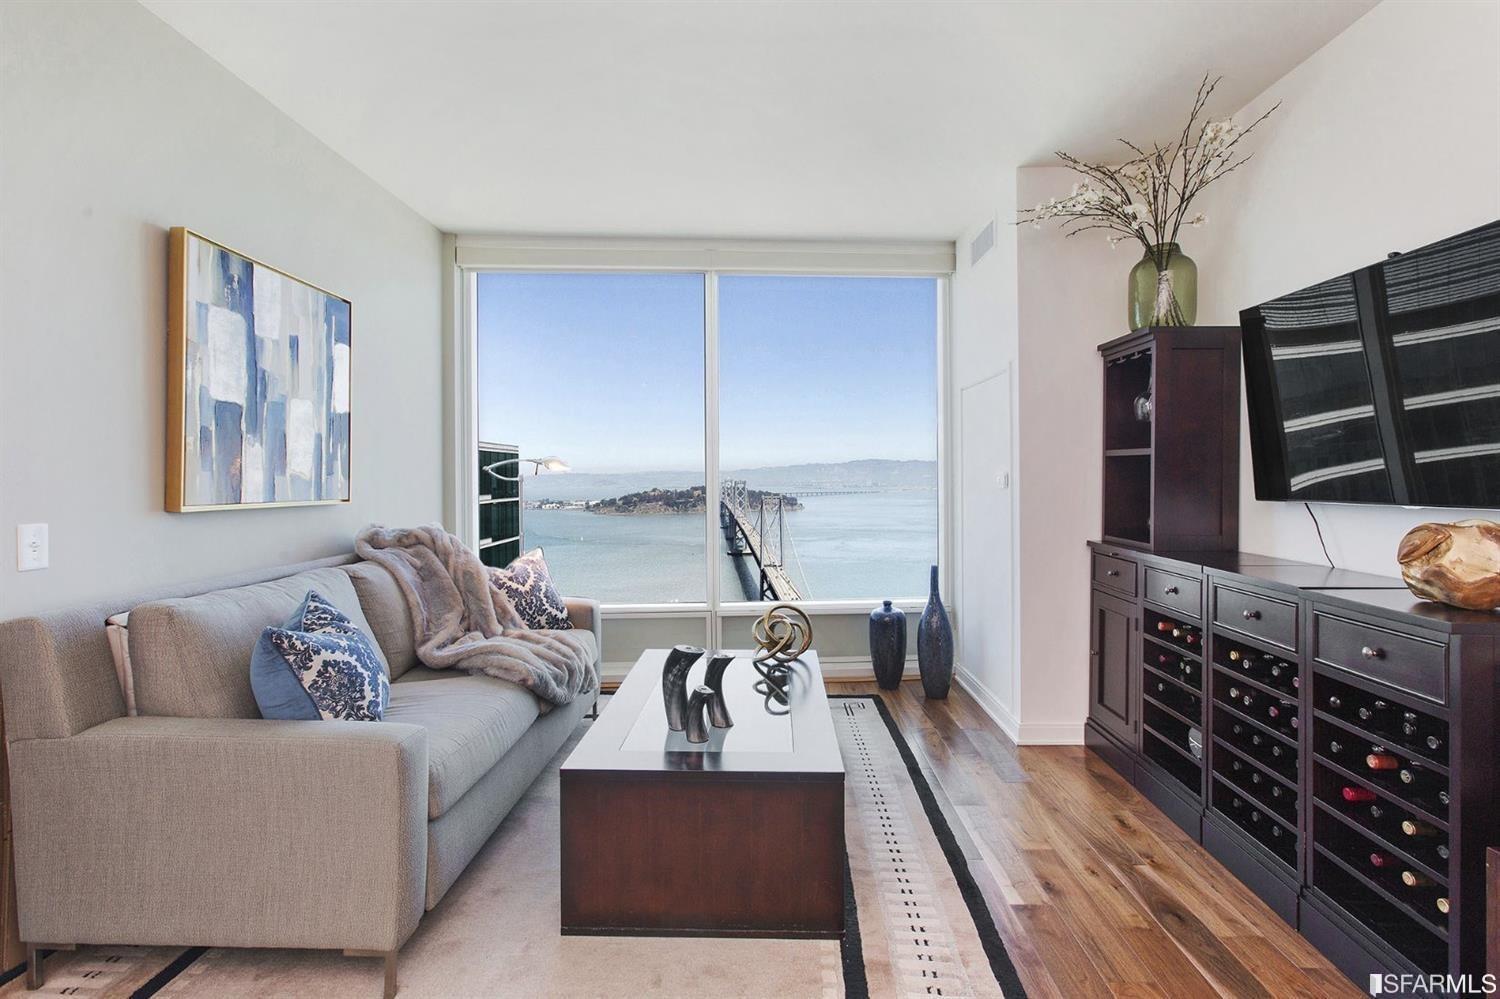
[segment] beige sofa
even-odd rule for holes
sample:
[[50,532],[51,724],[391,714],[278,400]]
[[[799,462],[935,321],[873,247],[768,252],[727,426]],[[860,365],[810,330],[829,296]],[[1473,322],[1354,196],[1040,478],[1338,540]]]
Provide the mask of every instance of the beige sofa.
[[[436,905],[592,705],[593,694],[541,715],[535,697],[518,685],[489,677],[429,670],[416,662],[409,612],[393,578],[382,567],[348,557],[249,575],[175,595],[152,594],[0,624],[0,678],[10,770],[19,926],[39,985],[38,947],[103,944],[326,948],[386,958],[386,995],[395,991],[395,955],[425,912]],[[388,714],[383,722],[272,721],[259,718],[249,681],[250,652],[263,627],[285,621],[309,589],[317,589],[374,635],[393,679]],[[129,608],[129,645],[138,717],[127,717],[103,623],[106,617]],[[575,626],[600,634],[597,604],[571,599],[568,610]]]

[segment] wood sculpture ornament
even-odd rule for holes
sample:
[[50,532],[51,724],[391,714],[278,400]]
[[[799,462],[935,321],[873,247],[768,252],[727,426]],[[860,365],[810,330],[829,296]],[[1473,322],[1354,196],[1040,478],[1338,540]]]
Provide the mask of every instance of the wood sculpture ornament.
[[1470,610],[1493,610],[1500,607],[1500,524],[1480,519],[1470,519],[1451,524],[1429,523],[1416,526],[1403,537],[1397,555],[1403,578],[1410,590],[1419,597]]

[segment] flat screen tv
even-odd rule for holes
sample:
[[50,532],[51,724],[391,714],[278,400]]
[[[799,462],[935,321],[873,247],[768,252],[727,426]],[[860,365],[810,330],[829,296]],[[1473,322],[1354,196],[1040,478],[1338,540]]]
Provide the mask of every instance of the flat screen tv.
[[1241,318],[1255,485],[1257,499],[1500,509],[1500,222],[1496,222],[1242,311]]

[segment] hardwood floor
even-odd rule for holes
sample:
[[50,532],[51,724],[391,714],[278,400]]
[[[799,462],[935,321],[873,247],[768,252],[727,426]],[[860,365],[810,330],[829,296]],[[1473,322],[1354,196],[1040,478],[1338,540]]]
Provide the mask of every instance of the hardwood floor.
[[956,686],[946,702],[925,701],[919,683],[905,682],[898,692],[882,692],[872,683],[828,683],[830,693],[882,693],[917,756],[962,845],[1029,996],[1036,997],[1357,996],[1364,995],[1293,930],[1101,760],[1081,747],[1016,747],[970,697]]

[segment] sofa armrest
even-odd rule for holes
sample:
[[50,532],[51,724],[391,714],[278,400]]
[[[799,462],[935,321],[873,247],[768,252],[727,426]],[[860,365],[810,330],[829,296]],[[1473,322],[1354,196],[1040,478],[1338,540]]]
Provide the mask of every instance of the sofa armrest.
[[599,602],[591,599],[572,597],[565,597],[564,601],[573,627],[582,630],[591,630],[595,637],[598,656],[595,663],[596,667],[602,664],[602,616]]
[[23,940],[65,943],[397,949],[414,929],[422,913],[425,887],[428,779],[427,735],[420,726],[393,723],[139,717],[114,719],[68,738],[24,740],[9,745],[19,926]]

